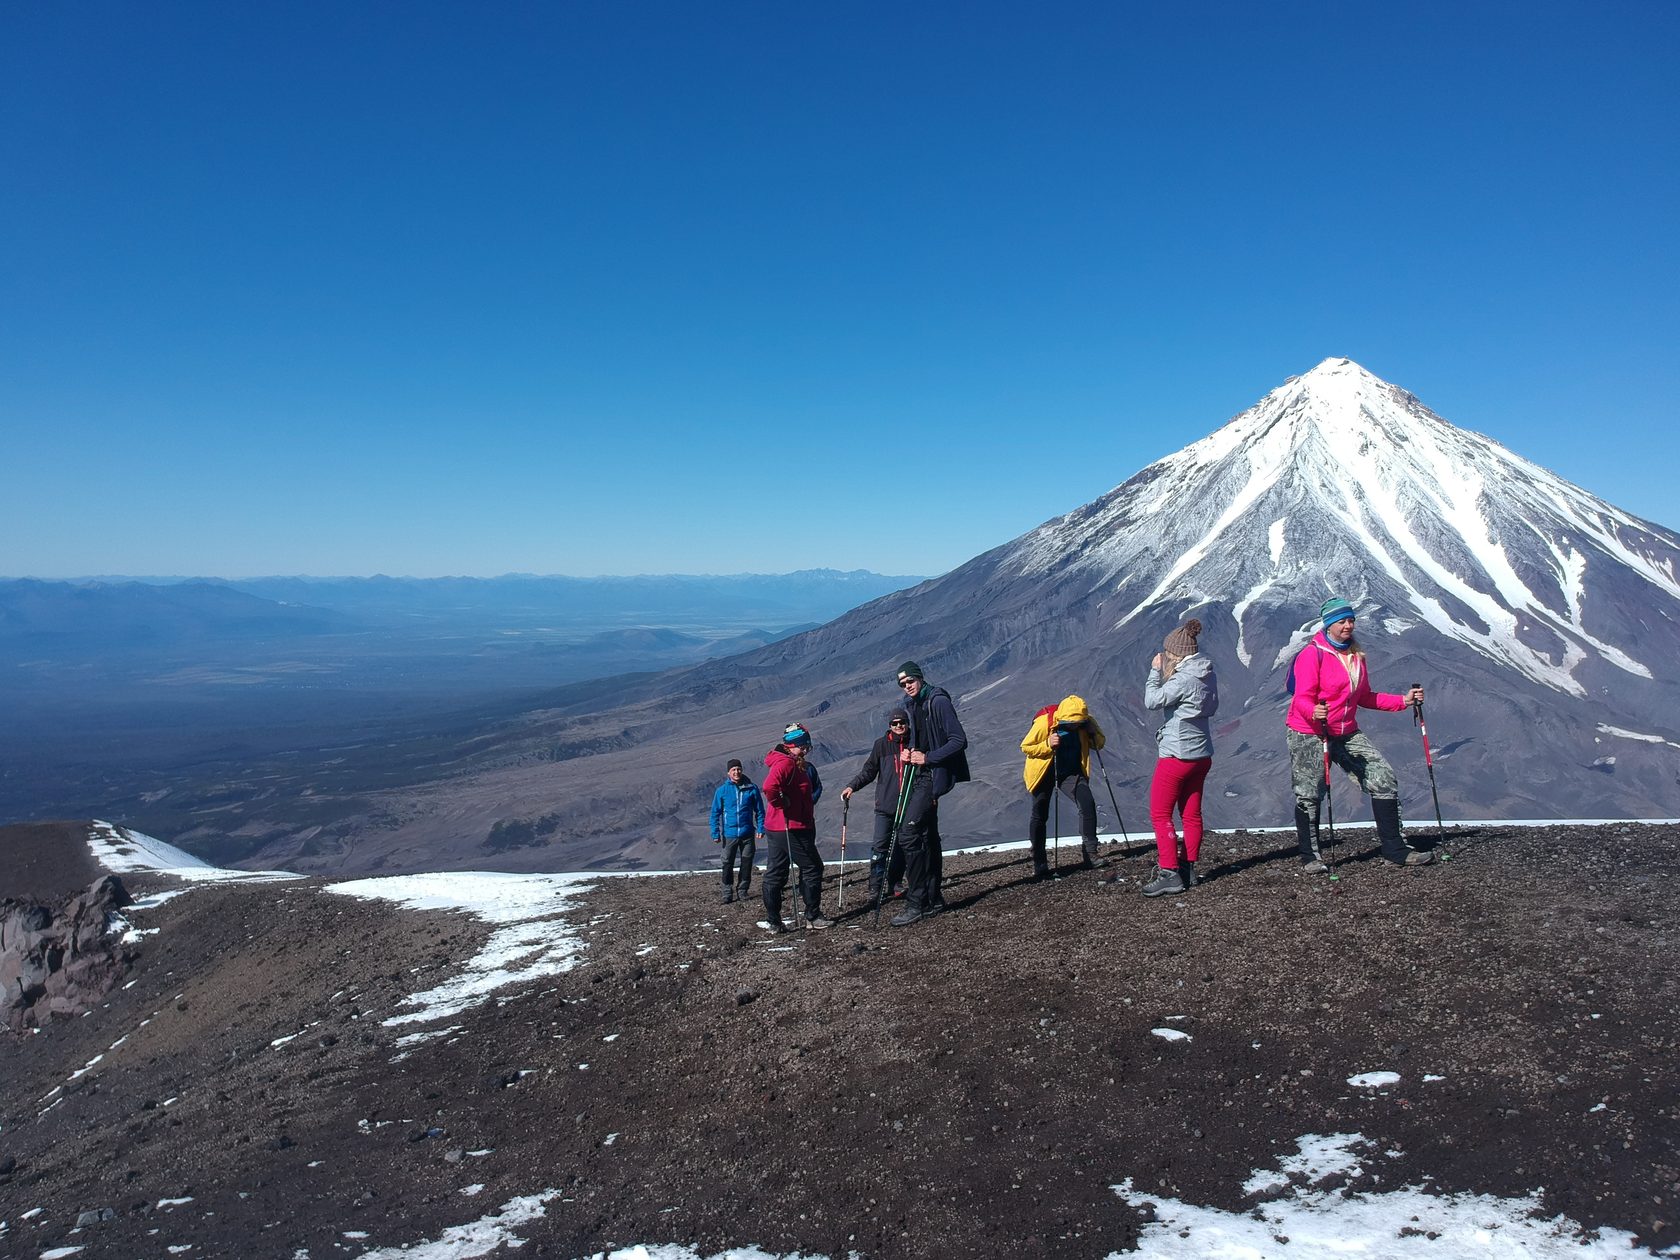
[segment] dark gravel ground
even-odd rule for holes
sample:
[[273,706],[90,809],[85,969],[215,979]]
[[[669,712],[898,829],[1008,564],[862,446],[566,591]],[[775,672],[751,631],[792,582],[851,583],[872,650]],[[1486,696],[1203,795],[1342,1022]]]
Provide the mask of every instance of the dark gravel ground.
[[[1019,851],[949,857],[948,913],[909,929],[870,928],[854,867],[837,929],[772,938],[754,928],[761,905],[719,905],[711,877],[601,879],[575,917],[586,945],[581,966],[455,1017],[460,1033],[397,1057],[399,1029],[382,1025],[403,996],[447,977],[490,933],[477,919],[319,894],[319,882],[199,886],[136,919],[147,928],[130,981],[85,1016],[0,1040],[0,1255],[35,1257],[52,1247],[84,1246],[83,1256],[199,1256],[320,1257],[429,1240],[521,1197],[553,1189],[542,1216],[518,1227],[522,1255],[580,1256],[639,1242],[861,1256],[1102,1256],[1134,1246],[1144,1217],[1108,1187],[1126,1177],[1145,1192],[1242,1212],[1242,1181],[1311,1133],[1359,1132],[1399,1154],[1350,1187],[1540,1196],[1546,1213],[1633,1232],[1648,1249],[1680,1243],[1676,898],[1680,827],[1625,825],[1449,831],[1452,862],[1404,872],[1359,855],[1330,878],[1302,875],[1280,836],[1241,832],[1211,836],[1196,892],[1150,902],[1135,895],[1150,861],[1141,849],[1101,871],[1034,885]],[[1348,1077],[1376,1069],[1402,1074],[1390,1091],[1351,1089]],[[137,895],[170,879],[125,877]],[[109,1208],[110,1218],[76,1228],[79,1213]],[[1192,1034],[1178,1043],[1151,1034],[1166,1024]]]

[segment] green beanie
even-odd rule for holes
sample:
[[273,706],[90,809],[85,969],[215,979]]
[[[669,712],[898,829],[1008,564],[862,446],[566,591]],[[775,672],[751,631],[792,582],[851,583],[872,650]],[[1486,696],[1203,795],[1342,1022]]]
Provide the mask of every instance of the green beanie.
[[1326,630],[1339,621],[1349,619],[1354,619],[1356,615],[1354,610],[1350,603],[1341,597],[1333,597],[1324,601],[1321,607],[1321,615],[1323,626]]

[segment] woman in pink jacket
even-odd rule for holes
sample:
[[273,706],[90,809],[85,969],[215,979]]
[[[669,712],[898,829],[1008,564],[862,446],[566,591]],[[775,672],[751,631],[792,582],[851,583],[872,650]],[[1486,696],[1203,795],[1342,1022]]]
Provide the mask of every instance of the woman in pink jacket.
[[1416,685],[1404,695],[1373,692],[1367,677],[1365,654],[1355,638],[1355,611],[1345,599],[1331,597],[1321,606],[1322,629],[1296,657],[1290,672],[1293,695],[1287,720],[1287,737],[1290,750],[1297,836],[1303,863],[1310,872],[1326,869],[1317,846],[1318,805],[1327,788],[1324,761],[1326,741],[1330,760],[1352,776],[1369,795],[1383,858],[1397,865],[1423,865],[1433,860],[1433,853],[1410,849],[1404,841],[1399,811],[1397,778],[1388,762],[1358,728],[1358,708],[1399,712],[1423,700],[1423,689]]

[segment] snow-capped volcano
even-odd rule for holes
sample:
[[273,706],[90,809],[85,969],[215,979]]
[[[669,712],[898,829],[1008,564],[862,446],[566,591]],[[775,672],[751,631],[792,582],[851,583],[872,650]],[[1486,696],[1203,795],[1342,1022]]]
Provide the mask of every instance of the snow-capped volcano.
[[1592,616],[1597,597],[1649,586],[1648,597],[1667,605],[1680,600],[1677,536],[1628,514],[1487,439],[1447,423],[1407,392],[1338,357],[1292,379],[1209,436],[1148,467],[1098,502],[1027,534],[1004,567],[1026,577],[1066,563],[1068,558],[1132,600],[1114,623],[1123,626],[1153,606],[1228,603],[1243,665],[1255,663],[1243,629],[1251,613],[1281,605],[1308,617],[1319,593],[1339,593],[1362,605],[1380,604],[1389,631],[1425,625],[1539,684],[1577,697],[1587,694],[1577,668],[1593,656],[1641,680],[1654,677],[1641,655],[1652,645],[1615,641],[1614,627]]
[[[703,818],[721,764],[735,756],[754,766],[790,719],[808,724],[824,781],[844,784],[883,727],[899,662],[913,658],[958,701],[974,780],[944,799],[944,832],[956,844],[1024,837],[1028,823],[1019,743],[1036,711],[1072,692],[1084,697],[1107,735],[1099,797],[1104,829],[1144,834],[1159,715],[1142,707],[1143,681],[1165,635],[1192,613],[1205,624],[1200,646],[1216,667],[1222,699],[1205,813],[1216,828],[1287,824],[1291,797],[1283,728],[1289,660],[1319,625],[1319,605],[1332,593],[1353,601],[1374,687],[1389,694],[1423,682],[1446,818],[1672,817],[1680,814],[1680,535],[1630,515],[1479,435],[1446,422],[1412,396],[1345,359],[1332,359],[1285,383],[1210,435],[1138,472],[1106,495],[924,584],[877,599],[824,626],[738,656],[614,685],[606,704],[595,690],[511,720],[489,738],[464,742],[435,780],[381,794],[381,822],[344,828],[335,843],[388,860],[473,868],[483,862],[482,839],[508,820],[566,819],[551,843],[518,852],[525,870],[636,863],[663,868],[710,861]],[[1400,772],[1403,812],[1413,824],[1434,813],[1418,735],[1405,714],[1369,713],[1361,724]],[[286,844],[268,846],[251,860],[294,868],[309,856]],[[838,831],[838,809],[825,797],[818,830]],[[1345,798],[1339,819],[1365,816]]]

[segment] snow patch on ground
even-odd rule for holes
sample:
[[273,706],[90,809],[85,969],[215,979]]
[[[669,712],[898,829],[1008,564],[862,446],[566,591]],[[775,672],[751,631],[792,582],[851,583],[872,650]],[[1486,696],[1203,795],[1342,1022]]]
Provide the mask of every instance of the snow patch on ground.
[[360,1252],[362,1260],[456,1260],[467,1257],[486,1256],[504,1246],[519,1248],[525,1243],[513,1232],[515,1228],[540,1219],[546,1214],[546,1203],[560,1196],[561,1191],[550,1189],[536,1194],[516,1197],[503,1204],[497,1211],[469,1224],[449,1228],[436,1240]]
[[[1249,1260],[1288,1255],[1306,1258],[1353,1255],[1369,1260],[1410,1260],[1414,1258],[1523,1257],[1527,1260],[1600,1260],[1677,1255],[1677,1251],[1653,1252],[1638,1247],[1629,1233],[1611,1228],[1589,1229],[1566,1217],[1544,1217],[1538,1193],[1511,1199],[1471,1194],[1436,1194],[1416,1186],[1363,1194],[1330,1183],[1360,1176],[1363,1159],[1396,1156],[1397,1150],[1378,1154],[1361,1134],[1302,1135],[1295,1153],[1280,1158],[1276,1170],[1256,1173],[1241,1188],[1252,1204],[1240,1213],[1208,1208],[1134,1190],[1129,1179],[1110,1188],[1130,1205],[1154,1216],[1142,1226],[1136,1251],[1110,1260],[1203,1260],[1208,1257]],[[362,1252],[363,1260],[459,1260],[526,1245],[517,1228],[539,1220],[561,1192],[552,1189],[512,1199],[477,1221],[445,1230],[439,1239]],[[596,1260],[825,1260],[817,1254],[767,1252],[754,1245],[730,1246],[711,1254],[683,1244],[639,1244],[596,1254]]]
[[464,963],[464,972],[429,990],[406,997],[400,1005],[415,1008],[384,1020],[386,1026],[450,1019],[485,1000],[500,989],[560,974],[575,968],[584,946],[573,925],[561,916],[573,909],[582,894],[593,888],[596,877],[583,875],[529,875],[483,872],[454,872],[364,879],[326,886],[327,893],[393,901],[412,909],[441,909],[468,913],[499,926],[479,953]]
[[1359,1088],[1380,1088],[1398,1084],[1401,1079],[1400,1075],[1391,1071],[1373,1071],[1349,1077],[1346,1084]]
[[1256,1172],[1242,1188],[1259,1201],[1248,1211],[1233,1213],[1136,1191],[1129,1179],[1111,1188],[1134,1208],[1152,1208],[1154,1219],[1143,1226],[1134,1255],[1142,1260],[1201,1260],[1206,1257],[1258,1260],[1281,1255],[1312,1257],[1353,1255],[1368,1260],[1407,1260],[1414,1257],[1524,1257],[1530,1260],[1592,1260],[1677,1254],[1672,1251],[1655,1253],[1636,1246],[1632,1234],[1609,1228],[1589,1229],[1566,1217],[1544,1217],[1538,1193],[1512,1199],[1470,1194],[1434,1194],[1414,1185],[1383,1192],[1361,1193],[1322,1184],[1329,1178],[1361,1174],[1359,1148],[1372,1145],[1357,1134],[1307,1135],[1299,1139],[1297,1154],[1280,1159],[1277,1173]]
[[1680,744],[1658,735],[1637,732],[1605,724],[1600,722],[1596,727],[1600,733],[1616,737],[1651,743],[1664,744],[1670,747],[1680,748]]
[[959,696],[958,702],[964,704],[1002,684],[1009,679],[1012,675],[1005,675],[985,685],[978,689]]
[[88,842],[93,858],[107,871],[118,874],[140,871],[157,871],[190,881],[244,880],[262,882],[303,878],[290,872],[232,870],[213,866],[179,848],[150,836],[97,820],[90,827]]

